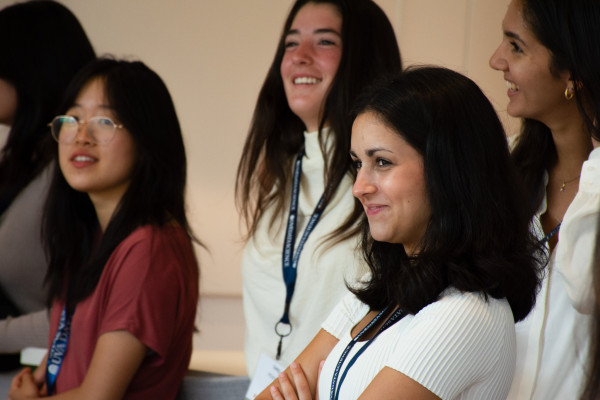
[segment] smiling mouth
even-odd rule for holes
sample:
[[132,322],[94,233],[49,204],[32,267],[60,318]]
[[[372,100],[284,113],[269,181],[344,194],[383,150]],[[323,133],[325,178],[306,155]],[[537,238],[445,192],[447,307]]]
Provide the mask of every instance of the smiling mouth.
[[367,206],[363,208],[365,208],[365,212],[367,216],[372,216],[378,214],[383,210],[384,206],[380,205],[376,205],[378,206]]
[[73,158],[72,160],[76,162],[92,162],[95,160],[91,157],[87,156],[81,156],[81,155]]
[[519,91],[519,86],[514,83],[507,80],[506,81],[506,85],[509,90],[515,92]]
[[297,85],[311,85],[316,84],[321,82],[321,80],[313,77],[300,77],[295,79],[294,79],[293,83]]

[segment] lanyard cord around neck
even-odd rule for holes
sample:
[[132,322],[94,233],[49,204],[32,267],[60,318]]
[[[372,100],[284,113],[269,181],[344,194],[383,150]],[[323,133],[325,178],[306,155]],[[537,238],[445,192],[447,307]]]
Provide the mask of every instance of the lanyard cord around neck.
[[[397,309],[385,322],[375,334],[375,335],[364,344],[351,359],[340,377],[339,374],[342,366],[350,351],[354,346],[387,312],[390,307],[386,307],[372,320],[351,340],[342,353],[334,371],[330,392],[330,400],[338,400],[341,387],[344,380],[348,372],[357,360],[362,354],[373,342],[381,333],[401,319],[407,314],[400,309]],[[339,376],[339,385],[337,382]]]
[[48,392],[48,396],[54,394],[56,387],[56,380],[61,367],[63,363],[66,352],[69,339],[73,312],[67,313],[67,309],[66,305],[61,314],[57,331],[49,351],[46,368],[46,383]]
[[[294,254],[294,246],[296,239],[296,231],[301,174],[302,170],[302,159],[305,154],[304,149],[301,149],[296,159],[293,176],[293,182],[290,209],[283,248],[282,261],[282,266],[284,282],[286,287],[286,295],[284,311],[282,316],[275,326],[275,332],[280,338],[277,348],[276,359],[280,359],[283,338],[291,335],[292,327],[289,316],[289,310],[292,297],[294,292],[297,275],[297,268],[301,252],[309,236],[313,231],[323,212],[323,206],[325,194],[323,194],[315,208]],[[286,325],[290,328],[285,332],[281,332],[281,325]]]
[[540,245],[542,245],[548,242],[559,230],[561,226],[562,222],[560,222],[557,226],[542,239],[540,241]]

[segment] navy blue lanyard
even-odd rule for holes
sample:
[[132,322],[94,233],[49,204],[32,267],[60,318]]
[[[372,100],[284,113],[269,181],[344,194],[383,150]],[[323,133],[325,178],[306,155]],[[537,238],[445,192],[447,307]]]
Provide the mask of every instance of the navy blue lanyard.
[[61,314],[57,331],[49,351],[46,369],[46,383],[48,392],[48,396],[54,394],[57,376],[63,363],[69,339],[72,317],[72,313],[67,314],[66,305]]
[[[374,336],[363,345],[357,352],[349,362],[340,378],[339,374],[342,366],[350,351],[353,347],[360,339],[365,334],[385,315],[389,307],[386,307],[355,336],[346,347],[342,353],[334,371],[330,392],[330,400],[338,400],[341,387],[344,380],[348,372],[357,360],[362,354],[373,342],[380,334],[395,323],[403,318],[407,314],[398,308],[389,318],[388,318],[380,329],[376,332]],[[339,385],[337,383],[339,376]]]
[[561,221],[551,232],[550,232],[540,241],[540,245],[541,243],[542,245],[549,241],[551,237],[555,235],[559,230],[562,223]]
[[[282,261],[282,266],[284,282],[286,287],[286,295],[284,312],[280,320],[275,324],[275,332],[280,338],[277,348],[276,359],[279,360],[281,353],[281,349],[283,338],[290,335],[292,327],[289,317],[289,311],[290,305],[294,291],[297,275],[297,267],[301,252],[310,234],[311,234],[323,212],[323,206],[325,194],[322,195],[312,214],[294,254],[294,246],[296,239],[296,231],[301,174],[302,170],[302,159],[305,153],[303,148],[298,154],[294,169],[291,202],[283,248]],[[289,326],[287,332],[281,332],[281,324]]]

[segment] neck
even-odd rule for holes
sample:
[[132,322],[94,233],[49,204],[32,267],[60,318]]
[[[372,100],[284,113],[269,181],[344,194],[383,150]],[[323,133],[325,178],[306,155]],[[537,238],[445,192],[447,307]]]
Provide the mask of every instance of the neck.
[[556,118],[553,123],[546,125],[550,128],[557,155],[557,161],[551,172],[557,173],[561,179],[566,180],[576,177],[580,172],[583,163],[588,157],[593,148],[590,136],[579,111],[575,108],[568,116],[564,115],[560,118]]
[[90,194],[90,198],[94,206],[101,230],[104,232],[113,216],[118,205],[120,201],[120,198],[116,200],[114,199],[108,199]]
[[574,129],[566,130],[558,132],[552,131],[553,140],[556,148],[557,156],[557,160],[553,170],[564,180],[572,179],[580,174],[582,165],[589,155],[593,148],[590,136],[582,124]]

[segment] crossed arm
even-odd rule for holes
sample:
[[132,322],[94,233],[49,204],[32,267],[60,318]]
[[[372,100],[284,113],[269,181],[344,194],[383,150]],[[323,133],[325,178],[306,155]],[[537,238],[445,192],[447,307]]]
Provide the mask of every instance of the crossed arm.
[[[274,382],[255,398],[255,400],[319,400],[317,383],[322,363],[339,340],[322,328],[312,341],[291,365]],[[375,377],[360,396],[359,400],[404,400],[440,400],[440,398],[419,383],[405,375],[389,367],[384,367]]]

